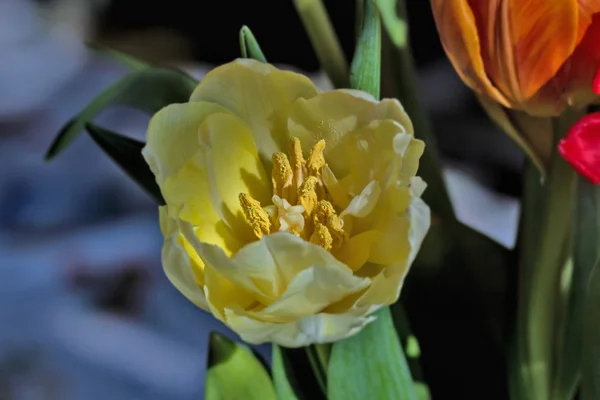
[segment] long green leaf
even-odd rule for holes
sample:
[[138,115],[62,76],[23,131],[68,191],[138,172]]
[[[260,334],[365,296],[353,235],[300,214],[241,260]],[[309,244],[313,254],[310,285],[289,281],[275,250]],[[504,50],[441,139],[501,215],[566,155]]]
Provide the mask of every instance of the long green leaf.
[[141,152],[145,144],[144,143],[115,133],[94,124],[87,124],[86,129],[96,144],[120,167],[143,189],[160,205],[164,205],[165,203],[160,190],[156,182],[155,177],[142,155]]
[[102,56],[115,60],[126,67],[133,71],[137,71],[146,69],[151,68],[151,65],[143,61],[128,54],[106,47],[96,43],[91,43],[87,46]]
[[582,370],[580,400],[595,400],[600,398],[600,358],[600,318],[598,318],[598,310],[600,310],[600,260],[597,260],[593,268],[588,287],[589,293],[584,310],[582,350]]
[[[391,60],[398,97],[413,122],[415,136],[426,143],[426,148],[420,163],[419,173],[428,184],[428,189],[423,193],[423,198],[430,207],[433,213],[439,215],[445,222],[454,222],[456,218],[452,204],[442,174],[442,170],[435,137],[431,123],[419,97],[418,78],[408,38],[409,25],[406,13],[405,0],[378,0],[378,6],[384,18],[384,26],[394,46],[391,56]],[[399,10],[399,16],[395,10]]]
[[380,95],[381,53],[381,26],[380,17],[373,0],[364,0],[364,18],[362,26],[350,71],[350,85],[352,88],[362,90],[371,94],[378,99]]
[[255,37],[252,32],[247,26],[243,26],[240,31],[239,37],[241,52],[243,58],[249,58],[266,63],[267,61],[265,56]]
[[213,332],[210,337],[208,363],[205,382],[205,400],[233,400],[237,399],[252,400],[277,400],[277,396],[268,373],[260,362],[249,348],[243,345],[233,342],[223,335]]
[[307,348],[292,349],[273,345],[272,362],[273,377],[276,389],[278,394],[282,400],[320,400],[325,398],[316,374],[322,371],[314,368],[311,362]]
[[154,113],[169,104],[183,102],[188,100],[197,83],[194,79],[181,72],[168,69],[156,69],[152,68],[131,73],[111,85],[77,115],[63,127],[51,145],[46,155],[46,160],[51,160],[72,143],[83,130],[86,124],[93,122],[94,118],[108,108],[119,105],[133,107],[149,113]]
[[[582,180],[579,187],[577,211],[573,282],[570,309],[571,317],[568,323],[565,340],[564,355],[564,373],[568,379],[571,371],[571,381],[566,380],[565,384],[575,385],[581,371],[581,400],[588,400],[600,398],[600,328],[598,313],[600,309],[600,187],[594,186]],[[564,393],[572,394],[572,390]]]
[[[555,386],[554,391],[558,398],[570,399],[574,397],[581,377],[582,343],[584,320],[584,311],[588,294],[588,285],[596,263],[600,254],[600,189],[592,185],[583,179],[579,180],[575,221],[575,228],[573,270],[571,290],[564,330],[564,338],[562,342],[562,348],[559,347],[558,370],[554,380]],[[589,294],[594,297],[594,292]],[[594,340],[598,341],[600,337]]]
[[272,374],[276,392],[279,400],[298,400],[293,388],[288,379],[284,362],[282,351],[279,346],[274,344],[272,348]]
[[336,88],[346,88],[348,85],[348,66],[345,55],[342,48],[324,4],[322,0],[294,0],[293,2],[298,13],[302,21],[316,55],[322,68],[326,73]]
[[408,365],[388,308],[383,308],[375,314],[378,319],[365,327],[358,335],[340,341],[334,344],[331,355],[328,374],[328,400],[350,400],[379,399],[412,400],[418,399]]

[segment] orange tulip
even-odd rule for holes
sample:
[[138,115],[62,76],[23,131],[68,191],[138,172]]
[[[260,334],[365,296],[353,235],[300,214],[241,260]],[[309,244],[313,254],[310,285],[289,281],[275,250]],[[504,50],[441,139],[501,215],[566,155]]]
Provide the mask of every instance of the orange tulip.
[[592,90],[592,82],[600,66],[600,0],[431,0],[434,15],[443,46],[459,75],[468,86],[484,97],[507,108],[524,111],[528,114],[538,116],[555,116],[561,114],[566,106],[583,107],[598,98]]

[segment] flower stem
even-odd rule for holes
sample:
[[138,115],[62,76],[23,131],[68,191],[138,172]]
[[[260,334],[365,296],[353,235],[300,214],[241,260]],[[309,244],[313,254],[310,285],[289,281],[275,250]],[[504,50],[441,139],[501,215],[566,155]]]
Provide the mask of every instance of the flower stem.
[[310,345],[306,347],[306,353],[311,366],[318,384],[324,394],[327,393],[326,372],[326,365],[323,365],[322,360],[316,346],[319,345]]
[[[395,40],[394,50],[391,55],[391,60],[394,72],[398,98],[413,122],[415,136],[426,143],[426,149],[421,160],[420,169],[420,174],[428,184],[428,188],[423,195],[424,199],[431,208],[433,212],[448,222],[455,222],[454,210],[443,177],[435,137],[431,123],[419,97],[418,80],[413,58],[407,36],[402,40]],[[406,7],[403,0],[398,0],[397,5],[400,19],[407,25]],[[408,35],[408,28],[403,31]]]
[[339,41],[324,5],[321,0],[294,0],[294,4],[307,32],[310,40],[322,67],[329,77],[336,88],[343,88],[348,87],[349,77],[349,71],[348,64]]
[[[523,397],[542,400],[549,399],[553,376],[557,318],[559,312],[560,280],[569,252],[565,251],[570,234],[576,189],[577,177],[576,172],[555,152],[552,157],[545,182],[541,185],[534,180],[528,179],[526,191],[534,191],[533,196],[540,200],[525,202],[524,219],[536,222],[538,226],[528,226],[524,232],[521,272],[520,306],[518,312],[517,329],[518,363],[512,367],[518,369],[517,375],[521,377],[522,382],[521,386],[527,392]],[[575,113],[568,111],[555,121],[555,142],[559,141],[574,121]],[[530,218],[538,212],[542,212],[536,217]]]

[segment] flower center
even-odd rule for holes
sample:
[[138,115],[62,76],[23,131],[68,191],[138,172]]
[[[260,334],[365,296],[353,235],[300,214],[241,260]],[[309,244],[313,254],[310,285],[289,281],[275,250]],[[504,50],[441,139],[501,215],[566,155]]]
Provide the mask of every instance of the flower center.
[[278,231],[289,232],[329,250],[341,246],[348,236],[343,229],[343,221],[337,214],[330,200],[329,195],[321,177],[323,169],[326,165],[323,151],[325,147],[325,141],[321,140],[314,145],[307,159],[303,157],[300,140],[296,138],[290,138],[288,155],[279,152],[272,155],[273,166],[272,175],[273,193],[272,204],[264,207],[256,200],[247,194],[241,193],[239,198],[247,222],[258,239],[265,235]]

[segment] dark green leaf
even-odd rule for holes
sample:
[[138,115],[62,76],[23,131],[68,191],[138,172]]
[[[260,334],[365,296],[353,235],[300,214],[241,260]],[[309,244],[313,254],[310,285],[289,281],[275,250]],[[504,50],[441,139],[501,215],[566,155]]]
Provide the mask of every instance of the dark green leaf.
[[236,399],[253,400],[277,400],[274,388],[268,373],[264,368],[262,364],[248,347],[234,342],[221,334],[213,332],[210,337],[208,363],[205,382],[205,400],[232,400]]
[[582,362],[581,391],[580,400],[595,400],[600,398],[600,358],[600,318],[598,318],[598,310],[600,310],[600,260],[597,260],[593,268],[588,286],[589,294],[584,309],[582,351]]
[[273,377],[277,392],[281,400],[319,400],[325,398],[314,371],[305,348],[293,349],[273,345],[272,361]]
[[160,205],[166,204],[153,174],[141,153],[144,143],[122,136],[93,124],[87,124],[86,129],[96,144],[118,165],[156,201]]
[[152,67],[149,64],[132,56],[122,52],[94,43],[87,44],[91,49],[95,51],[101,55],[112,59],[122,64],[133,71],[138,71]]
[[406,359],[392,320],[389,308],[383,308],[374,315],[378,318],[362,330],[359,334],[335,343],[332,350],[329,366],[328,377],[328,400],[334,400],[395,399],[400,400],[414,400],[418,399],[414,389],[414,385]]
[[[401,301],[407,312],[413,334],[417,337],[423,351],[419,358],[420,364],[426,372],[425,377],[435,399],[449,393],[458,398],[470,398],[475,393],[493,393],[493,399],[508,398],[506,358],[507,334],[511,329],[515,311],[514,300],[516,296],[510,279],[516,264],[512,255],[507,249],[487,237],[460,223],[441,222],[433,225],[408,276],[401,294]],[[407,350],[407,359],[412,372],[414,363]],[[416,372],[413,379],[420,382],[422,378]]]
[[253,59],[258,61],[266,63],[267,62],[266,58],[263,53],[251,30],[247,26],[243,26],[240,31],[239,36],[242,58],[248,58]]
[[288,379],[281,349],[279,346],[274,344],[272,350],[272,373],[276,392],[279,400],[298,400],[298,399]]
[[412,331],[406,311],[400,300],[390,307],[392,314],[393,322],[401,343],[405,351],[407,362],[409,366],[412,378],[415,382],[423,380],[423,375],[421,370],[420,361],[421,352],[419,343]]
[[348,64],[340,42],[323,1],[324,0],[294,0],[293,2],[321,66],[333,84],[337,88],[347,88],[349,83],[348,70]]
[[197,83],[194,79],[181,72],[167,69],[156,69],[152,68],[134,72],[117,81],[110,86],[76,116],[63,127],[51,145],[46,155],[46,160],[50,160],[56,156],[75,140],[78,135],[82,132],[86,124],[93,122],[94,118],[108,108],[119,105],[133,107],[152,114],[169,104],[183,102],[188,100]]
[[600,325],[598,315],[600,308],[600,243],[600,187],[592,185],[582,178],[579,183],[575,227],[574,256],[574,267],[570,303],[564,342],[562,362],[560,366],[562,374],[558,376],[562,385],[559,393],[569,395],[572,399],[580,376],[582,385],[581,400],[588,400],[600,398],[600,382],[598,378],[600,373]]
[[[413,122],[415,137],[422,140],[426,143],[426,149],[420,161],[419,174],[428,184],[427,190],[423,193],[423,198],[430,207],[433,213],[446,220],[455,221],[455,213],[442,174],[442,170],[437,147],[436,139],[430,119],[423,106],[419,95],[418,78],[408,38],[408,21],[406,17],[405,0],[378,0],[378,6],[384,16],[384,26],[394,46],[391,52],[391,69],[393,73],[398,98]],[[399,10],[399,15],[393,10]]]
[[362,90],[371,94],[379,100],[380,92],[381,58],[381,25],[379,12],[376,7],[373,0],[365,0],[364,9],[364,19],[351,67],[350,76],[350,85],[352,88]]

